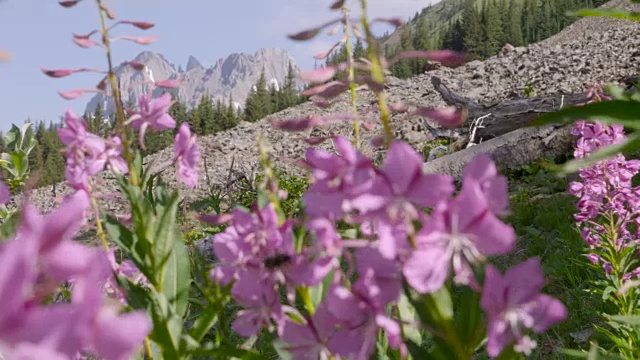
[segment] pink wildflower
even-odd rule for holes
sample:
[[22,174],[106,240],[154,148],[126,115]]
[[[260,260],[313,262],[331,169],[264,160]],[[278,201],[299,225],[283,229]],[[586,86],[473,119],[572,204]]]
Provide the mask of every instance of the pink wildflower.
[[482,293],[481,306],[486,311],[489,318],[487,351],[490,356],[495,357],[499,355],[506,346],[516,342],[514,350],[527,354],[537,345],[524,332],[530,329],[536,332],[542,332],[567,318],[567,310],[561,302],[551,297],[539,293],[544,284],[543,274],[538,258],[532,258],[523,263],[511,268],[502,276],[499,271],[491,265],[487,265],[485,280]]
[[144,147],[144,136],[148,127],[150,127],[156,130],[163,130],[175,128],[176,124],[175,120],[167,113],[172,105],[173,103],[171,96],[168,92],[157,98],[153,99],[152,100],[151,95],[141,95],[139,98],[139,110],[133,113],[129,120],[134,128],[140,131],[139,140],[140,144]]
[[196,141],[196,135],[192,136],[189,127],[185,122],[180,127],[175,139],[175,152],[174,161],[175,161],[178,173],[178,179],[187,186],[192,189],[197,186],[198,176],[198,167],[201,155],[199,147]]
[[326,217],[330,219],[336,219],[345,215],[344,206],[349,200],[366,193],[373,183],[375,172],[372,161],[355,149],[347,138],[338,135],[335,139],[335,144],[338,155],[331,154],[327,152],[310,148],[306,151],[306,160],[311,168],[311,179],[313,183],[302,199],[306,205],[305,209],[310,217]]
[[[452,266],[458,283],[475,286],[475,279],[470,265],[479,264],[486,256],[504,254],[512,250],[516,236],[514,229],[498,219],[491,209],[491,205],[480,183],[469,175],[463,184],[461,192],[452,200],[438,204],[416,237],[417,249],[404,264],[404,274],[409,284],[419,292],[424,293],[437,291],[444,283],[448,277],[450,266]],[[485,161],[479,157],[473,161]]]

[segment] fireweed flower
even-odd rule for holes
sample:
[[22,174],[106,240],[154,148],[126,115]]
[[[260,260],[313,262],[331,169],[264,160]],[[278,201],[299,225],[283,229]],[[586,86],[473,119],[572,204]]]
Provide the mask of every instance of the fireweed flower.
[[255,206],[253,214],[238,208],[234,210],[232,223],[221,233],[214,236],[213,250],[220,263],[211,270],[211,279],[225,285],[233,281],[232,294],[237,302],[247,308],[238,319],[237,331],[244,336],[251,336],[263,326],[272,324],[269,319],[282,330],[284,318],[279,318],[282,311],[277,289],[280,284],[286,286],[290,297],[296,286],[312,286],[317,284],[338,264],[333,257],[307,253],[297,254],[293,245],[292,222],[287,222],[278,226],[278,216],[272,203],[260,209]]
[[325,218],[317,218],[309,220],[306,227],[311,233],[313,237],[313,241],[312,246],[318,249],[318,251],[323,252],[328,256],[337,257],[341,254],[343,245],[342,244],[342,239],[337,231],[333,222]]
[[314,314],[311,318],[306,319],[306,324],[299,324],[289,319],[286,320],[282,333],[281,339],[288,344],[282,348],[293,355],[295,359],[306,359],[310,360],[325,359],[329,359],[329,351],[327,345],[332,336],[336,333],[338,321],[330,312],[326,301],[319,305]]
[[96,135],[88,132],[86,122],[78,117],[70,109],[65,113],[64,120],[66,127],[57,130],[58,136],[65,147],[64,152],[66,160],[65,178],[71,188],[88,191],[88,179],[104,169],[104,161],[98,158],[106,149],[105,141]]
[[375,249],[360,249],[356,256],[360,278],[355,282],[350,290],[342,286],[334,285],[330,290],[326,300],[329,312],[338,321],[339,329],[328,341],[328,347],[332,353],[351,359],[368,359],[373,351],[377,338],[378,331],[382,329],[386,332],[391,348],[398,348],[401,343],[400,325],[394,320],[388,317],[385,312],[386,306],[396,300],[400,294],[401,286],[401,274],[399,264],[392,260],[384,259]]
[[508,205],[508,187],[506,177],[498,174],[498,170],[491,158],[486,154],[481,153],[476,156],[474,160],[466,166],[463,172],[463,183],[469,179],[473,179],[478,182],[487,199],[489,208],[494,214],[499,215],[504,213]]
[[3,244],[0,250],[0,342],[24,321],[24,315],[26,310],[23,306],[25,302],[24,294],[28,294],[37,277],[37,260],[38,244],[34,241],[18,241],[14,239]]
[[65,153],[68,155],[73,153],[76,150],[81,150],[90,154],[98,154],[104,151],[104,144],[102,139],[96,135],[89,132],[88,127],[85,121],[75,115],[71,109],[68,109],[65,114],[64,117],[65,128],[57,129],[58,136],[63,144],[66,145],[66,149]]
[[139,108],[136,112],[135,110],[126,122],[130,123],[135,129],[140,131],[139,138],[139,142],[144,148],[144,137],[146,130],[150,127],[156,130],[163,130],[175,128],[176,124],[175,120],[168,114],[168,112],[173,103],[171,95],[172,94],[166,93],[154,100],[151,95],[140,95],[138,104]]
[[393,260],[385,259],[375,248],[363,248],[356,251],[357,269],[361,276],[350,289],[343,286],[335,278],[326,298],[319,306],[313,317],[306,317],[306,324],[298,324],[289,320],[285,322],[281,338],[288,344],[284,347],[299,359],[310,359],[325,358],[330,354],[336,354],[349,359],[368,359],[373,351],[379,329],[386,331],[391,347],[396,348],[401,345],[400,325],[385,314],[386,306],[397,300],[401,290],[401,277],[400,264]]
[[100,160],[104,161],[105,165],[111,168],[115,172],[121,174],[128,174],[128,166],[126,162],[122,157],[123,150],[121,137],[116,136],[112,136],[105,141],[106,146],[105,151],[98,156]]
[[260,280],[260,274],[255,270],[250,270],[248,273],[237,281],[232,289],[232,295],[238,304],[244,307],[238,314],[232,325],[233,330],[242,336],[247,337],[258,334],[261,329],[265,327],[272,331],[274,327],[278,330],[279,336],[284,328],[285,317],[279,295],[275,288],[271,284]]
[[[380,242],[380,251],[388,258],[394,258],[397,253],[397,247],[404,247],[406,243],[406,235],[413,233],[413,222],[421,217],[423,209],[434,206],[441,201],[448,199],[455,189],[452,177],[447,175],[425,174],[422,169],[423,163],[422,157],[408,144],[394,140],[389,149],[381,169],[377,172],[370,189],[366,192],[347,201],[346,209],[350,210],[355,209],[358,214],[355,218],[366,223],[375,222]],[[404,236],[399,236],[393,231],[402,231]]]
[[399,141],[394,141],[389,148],[382,167],[375,178],[371,187],[366,193],[349,200],[350,207],[357,209],[360,213],[383,212],[377,216],[385,216],[390,222],[395,223],[401,219],[416,220],[420,209],[436,205],[439,201],[447,199],[455,190],[452,177],[447,175],[425,175],[422,169],[424,159],[409,145]]
[[183,123],[180,127],[178,132],[175,137],[175,150],[174,161],[176,165],[178,173],[178,179],[187,186],[192,189],[197,186],[198,178],[198,166],[200,161],[201,155],[199,147],[196,141],[196,135],[192,136],[188,124]]
[[84,223],[85,213],[89,206],[89,195],[83,191],[77,191],[67,197],[61,206],[43,217],[36,208],[30,204],[25,205],[22,214],[21,223],[16,235],[16,241],[28,242],[33,241],[37,242],[41,269],[47,276],[59,281],[64,281],[76,275],[82,274],[89,265],[91,250],[77,242],[73,241],[72,238]]
[[296,254],[293,244],[292,226],[291,222],[286,222],[282,225],[278,225],[278,218],[273,205],[269,204],[261,209],[255,209],[253,214],[241,209],[235,209],[232,223],[224,232],[214,236],[213,250],[220,262],[211,272],[212,279],[223,284],[242,278],[244,275],[257,276],[274,284],[292,283],[294,285],[315,285],[328,273],[335,264],[332,257],[315,257],[305,254]]
[[[516,236],[514,229],[498,219],[492,211],[491,205],[481,183],[471,176],[467,176],[464,180],[461,192],[453,199],[441,202],[434,208],[433,212],[415,238],[417,248],[404,264],[403,271],[408,283],[420,293],[436,292],[448,278],[451,265],[455,276],[454,280],[458,283],[478,287],[470,265],[476,265],[483,261],[486,256],[505,254],[511,251],[514,245]],[[478,156],[474,161],[485,161]]]
[[115,276],[110,277],[106,280],[103,287],[104,287],[105,292],[122,303],[127,305],[126,294],[120,287],[116,278],[116,276],[123,276],[129,279],[134,283],[139,284],[148,285],[148,281],[146,278],[130,260],[125,260],[118,264],[115,258],[115,249],[110,249],[107,255],[111,268]]
[[[636,241],[639,234],[638,230],[634,230],[640,222],[640,187],[633,187],[631,180],[640,170],[640,160],[626,160],[624,156],[620,154],[582,169],[579,173],[580,181],[575,181],[569,184],[569,192],[580,199],[577,203],[578,212],[574,216],[583,238],[587,243],[592,251],[599,251],[610,243],[618,252]],[[601,148],[613,144],[617,144],[625,140],[623,127],[618,125],[604,125],[599,122],[577,121],[572,130],[573,134],[579,136],[574,153],[575,157],[579,159],[586,157]],[[612,270],[612,264],[596,254],[591,254],[589,260],[595,263],[601,263],[605,273],[610,274]],[[623,281],[633,278],[636,272],[631,268],[629,274],[623,276]],[[607,229],[602,224],[615,223],[615,229]],[[615,238],[609,239],[610,232],[615,231]]]
[[117,360],[130,357],[141,344],[151,330],[151,322],[144,310],[123,314],[118,313],[118,307],[104,302],[104,295],[99,284],[103,283],[112,276],[112,271],[107,255],[101,251],[96,256],[87,272],[75,282],[72,291],[72,300],[71,304],[77,307],[81,323],[75,328],[82,336],[86,348],[95,353],[101,354],[104,358]]
[[64,152],[66,157],[66,161],[65,178],[68,182],[69,186],[77,190],[89,191],[88,182],[90,177],[95,175],[104,170],[106,166],[109,166],[115,171],[119,173],[125,173],[129,171],[125,161],[121,158],[122,150],[121,139],[118,137],[112,137],[107,140],[89,132],[88,133],[86,121],[77,117],[69,108],[65,114],[64,121],[67,127],[58,129],[58,135],[61,141],[65,146]]
[[[106,282],[112,274],[108,259],[100,249],[86,247],[71,239],[82,222],[88,203],[88,195],[81,190],[65,198],[64,203],[50,214],[43,216],[31,205],[27,204],[22,211],[17,233],[0,248],[0,347],[3,354],[13,358],[75,359],[80,352],[88,352],[106,359],[120,360],[131,356],[151,329],[151,324],[144,311],[120,315],[117,309],[103,302],[103,294],[99,284]],[[41,305],[44,297],[50,295],[62,282],[72,282],[72,303],[56,303],[49,305]]]
[[544,285],[544,279],[539,259],[533,258],[511,268],[503,275],[491,265],[487,265],[484,284],[482,291],[481,306],[487,313],[489,322],[487,334],[488,338],[487,349],[489,355],[493,357],[498,356],[504,348],[515,342],[514,350],[528,355],[537,344],[524,333],[529,330],[536,332],[543,332],[552,326],[564,320],[567,316],[567,310],[561,302],[547,295],[539,294]]
[[576,158],[582,158],[600,148],[609,145],[621,143],[625,139],[623,126],[617,125],[606,126],[599,122],[588,123],[583,120],[576,122],[571,132],[574,135],[582,137],[579,140],[574,154]]
[[334,220],[341,217],[345,214],[344,205],[349,200],[368,191],[374,180],[375,170],[372,161],[355,149],[347,138],[338,135],[335,139],[337,155],[311,148],[307,149],[306,156],[306,162],[311,168],[311,186],[303,197],[307,214],[312,217],[325,217]]

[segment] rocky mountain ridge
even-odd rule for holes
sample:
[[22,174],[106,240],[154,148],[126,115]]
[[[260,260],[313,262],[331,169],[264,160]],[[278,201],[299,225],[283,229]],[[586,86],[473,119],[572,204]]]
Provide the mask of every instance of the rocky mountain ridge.
[[[189,56],[185,69],[169,62],[162,54],[146,51],[140,54],[132,60],[143,63],[148,67],[143,71],[137,71],[128,66],[120,66],[116,71],[125,103],[136,104],[139,96],[148,92],[151,88],[147,82],[179,78],[184,80],[180,89],[170,91],[185,103],[189,107],[196,106],[203,95],[208,94],[212,97],[214,102],[219,99],[226,103],[232,101],[236,107],[242,107],[252,87],[257,81],[263,69],[268,83],[282,84],[286,76],[290,62],[295,71],[299,70],[293,57],[285,49],[264,48],[258,50],[253,54],[237,53],[218,59],[214,65],[208,68],[204,66],[194,56]],[[88,102],[85,112],[94,113],[99,106],[104,114],[112,114],[115,110],[112,98],[98,93]],[[153,93],[157,95],[161,90],[156,88]]]
[[[640,74],[640,23],[602,18],[586,18],[580,20],[554,37],[527,47],[518,48],[504,56],[495,56],[484,61],[474,61],[457,68],[438,68],[406,80],[387,78],[387,98],[390,103],[414,102],[424,106],[444,106],[445,104],[430,82],[431,76],[438,76],[450,89],[479,103],[492,103],[523,97],[525,88],[533,89],[536,95],[583,92],[596,81],[602,84],[618,82],[622,77]],[[320,136],[332,134],[351,136],[351,124],[337,124],[300,133],[289,133],[271,128],[271,121],[303,118],[312,115],[324,115],[350,112],[349,96],[345,92],[331,107],[320,109],[309,102],[271,115],[255,123],[242,123],[233,129],[198,139],[204,159],[200,167],[201,179],[196,191],[184,192],[188,202],[209,196],[213,184],[226,184],[231,167],[246,172],[256,171],[258,165],[257,138],[261,133],[268,144],[267,148],[273,156],[277,166],[289,172],[302,172],[289,161],[303,158],[305,150],[309,145],[303,141],[308,136]],[[416,118],[410,119],[404,114],[392,115],[391,122],[397,136],[421,151],[433,138],[425,128],[424,119]],[[36,190],[32,200],[46,212],[54,206],[57,198],[71,191],[59,183],[54,198],[51,186]],[[360,87],[357,93],[358,98],[357,107],[361,111],[376,103],[372,92]],[[154,159],[159,163],[170,160],[174,149],[168,148],[150,156],[149,160]],[[622,0],[614,0],[604,6],[640,10],[640,4],[631,4]],[[380,132],[382,126],[378,125],[373,131],[362,133],[363,140],[369,140]],[[170,186],[176,186],[175,173],[169,169],[164,177]],[[107,180],[103,185],[108,189],[113,189],[114,183]],[[332,144],[326,142],[315,146],[328,149]],[[109,203],[108,208],[120,210],[120,205]],[[364,150],[372,154],[371,149]]]

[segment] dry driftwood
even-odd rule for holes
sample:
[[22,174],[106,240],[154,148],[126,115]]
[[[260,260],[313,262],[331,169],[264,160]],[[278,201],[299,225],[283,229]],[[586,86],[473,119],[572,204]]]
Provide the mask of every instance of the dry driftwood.
[[431,82],[447,104],[453,106],[463,106],[467,108],[469,113],[466,125],[478,118],[483,117],[481,125],[476,131],[476,138],[485,140],[497,137],[528,125],[530,121],[534,119],[543,113],[554,112],[564,107],[577,105],[588,101],[587,93],[579,93],[553,96],[549,97],[536,97],[519,99],[492,105],[485,105],[479,104],[470,99],[455,93],[445,86],[438,77],[432,76]]
[[571,126],[553,124],[540,127],[525,127],[501,136],[425,163],[424,168],[427,173],[445,173],[451,175],[456,179],[460,179],[465,166],[472,161],[475,156],[480,153],[486,153],[492,158],[498,168],[503,171],[531,163],[547,157],[554,157],[564,154],[572,148],[576,139],[570,132]]

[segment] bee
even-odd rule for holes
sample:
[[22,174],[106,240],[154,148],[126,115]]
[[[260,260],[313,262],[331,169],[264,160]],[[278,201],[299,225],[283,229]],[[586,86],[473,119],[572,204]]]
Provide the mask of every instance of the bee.
[[264,266],[269,269],[272,270],[282,266],[291,262],[292,259],[290,255],[284,254],[276,254],[276,255],[269,257],[267,257],[264,261]]

